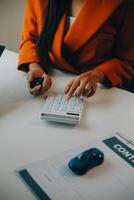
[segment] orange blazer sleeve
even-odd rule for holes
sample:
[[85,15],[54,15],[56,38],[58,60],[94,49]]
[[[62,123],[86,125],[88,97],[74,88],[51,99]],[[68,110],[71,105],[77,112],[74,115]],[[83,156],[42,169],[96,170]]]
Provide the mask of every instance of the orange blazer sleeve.
[[[34,0],[36,1],[31,0],[27,0],[26,5],[25,13],[24,18],[23,32],[21,34],[21,44],[19,50],[19,56],[18,69],[24,71],[28,71],[28,65],[26,64],[33,62],[39,62],[40,60],[40,59],[36,51],[36,44],[40,33],[42,29],[42,24],[43,26],[45,16],[45,12],[47,8],[48,3],[47,0],[41,1],[43,0]],[[45,10],[42,10],[43,9]]]
[[101,70],[110,81],[111,82],[111,86],[114,86],[121,85],[123,81],[128,80],[132,80],[130,79],[134,78],[134,30],[133,21],[132,21],[134,18],[134,3],[132,2],[128,7],[124,22],[121,31],[120,29],[120,34],[118,34],[116,44],[115,50],[114,57],[108,61],[98,66],[96,69]]

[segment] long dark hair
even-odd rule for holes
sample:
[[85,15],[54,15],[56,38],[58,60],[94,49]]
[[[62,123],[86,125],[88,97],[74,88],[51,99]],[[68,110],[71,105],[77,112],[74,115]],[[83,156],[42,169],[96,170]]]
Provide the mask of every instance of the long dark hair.
[[48,6],[46,15],[43,27],[37,43],[37,51],[40,57],[41,61],[42,65],[43,64],[47,63],[48,53],[51,48],[54,35],[57,27],[61,19],[65,12],[68,8],[70,1],[71,0],[48,0]]

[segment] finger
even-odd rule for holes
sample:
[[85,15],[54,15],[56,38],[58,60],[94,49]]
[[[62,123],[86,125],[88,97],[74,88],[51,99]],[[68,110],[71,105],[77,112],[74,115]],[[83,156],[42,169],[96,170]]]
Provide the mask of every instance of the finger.
[[32,82],[32,81],[34,78],[32,74],[33,73],[28,73],[27,75],[27,79],[29,83]]
[[88,95],[91,91],[92,86],[91,83],[88,83],[85,87],[85,89],[82,95],[85,97],[89,96]]
[[86,97],[88,98],[94,95],[96,91],[97,87],[97,85],[95,85],[91,88],[91,92],[89,92],[89,93]]
[[41,85],[39,85],[37,86],[32,89],[30,89],[30,93],[33,94],[37,95],[38,94],[40,93],[41,89]]
[[43,82],[42,86],[42,90],[48,90],[51,86],[52,84],[51,79],[47,74],[43,74],[42,78],[44,79]]
[[88,95],[91,91],[91,89],[87,90],[84,90],[84,92],[82,94],[83,97],[87,97]]
[[48,97],[49,96],[50,96],[49,92],[47,90],[43,95],[44,98]]
[[69,100],[72,96],[79,85],[80,83],[80,79],[78,78],[76,79],[75,79],[70,88],[67,94],[67,99]]
[[85,90],[85,86],[87,81],[86,80],[82,80],[84,81],[81,81],[80,85],[77,89],[76,94],[77,97],[79,97],[83,94]]
[[70,84],[66,84],[68,85],[66,86],[64,91],[66,92],[64,93],[67,93],[72,85],[74,80],[72,80],[68,83]]

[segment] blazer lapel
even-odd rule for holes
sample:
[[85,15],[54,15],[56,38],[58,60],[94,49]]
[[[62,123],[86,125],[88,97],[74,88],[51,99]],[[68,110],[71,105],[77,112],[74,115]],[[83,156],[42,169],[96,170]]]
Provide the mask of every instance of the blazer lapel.
[[70,72],[74,73],[78,73],[78,71],[73,67],[75,66],[71,66],[66,60],[63,56],[62,53],[62,48],[64,40],[65,31],[66,25],[66,20],[67,14],[65,13],[60,22],[56,31],[53,41],[51,51],[49,51],[49,56],[52,61],[57,65],[57,67],[62,69],[63,67],[70,71]]
[[75,66],[72,67],[63,56],[62,52],[63,48],[62,50],[63,45],[65,45],[69,48],[72,53],[79,49],[82,46],[91,38],[102,25],[110,16],[114,11],[123,1],[124,0],[117,0],[113,2],[113,0],[85,0],[85,2],[82,8],[81,9],[79,14],[71,27],[67,33],[65,33],[66,23],[67,17],[67,13],[65,13],[60,22],[56,31],[53,41],[51,52],[48,53],[50,57],[56,65],[65,67],[69,70],[73,72],[77,70],[74,69]]
[[123,1],[124,0],[117,0],[113,2],[113,0],[85,0],[85,2],[82,8],[81,9],[79,14],[69,30],[66,35],[64,39],[64,44],[73,52],[75,51],[85,44],[96,32],[102,25],[110,16],[114,11]]

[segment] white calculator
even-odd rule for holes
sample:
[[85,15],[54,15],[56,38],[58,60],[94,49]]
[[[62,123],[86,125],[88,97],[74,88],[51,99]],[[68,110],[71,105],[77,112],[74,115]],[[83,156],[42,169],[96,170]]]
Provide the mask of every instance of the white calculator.
[[41,114],[41,119],[51,121],[63,123],[72,124],[77,124],[80,120],[81,117],[84,104],[84,98],[82,97],[76,97],[75,95],[70,98],[72,99],[67,100],[67,98],[65,94],[55,94],[48,96],[45,99],[44,105]]

